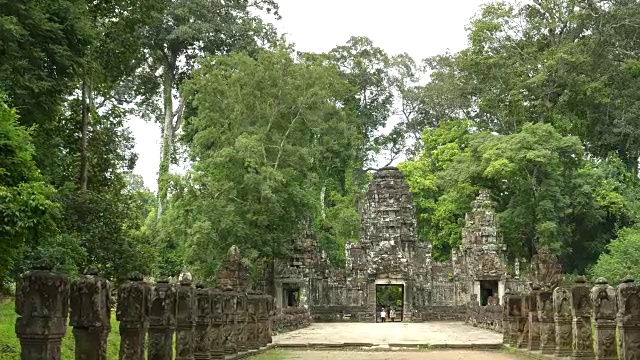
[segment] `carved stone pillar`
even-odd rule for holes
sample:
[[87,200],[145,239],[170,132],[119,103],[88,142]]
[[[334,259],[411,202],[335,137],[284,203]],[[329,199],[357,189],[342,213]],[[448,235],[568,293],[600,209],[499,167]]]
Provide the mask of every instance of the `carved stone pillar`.
[[512,295],[511,291],[508,288],[502,300],[503,307],[502,305],[502,319],[503,341],[503,345],[509,345],[511,336],[511,327],[509,323],[510,318],[509,317],[509,309],[508,302],[509,304],[509,299]]
[[225,359],[224,344],[224,325],[226,320],[224,310],[224,297],[222,292],[211,289],[209,291],[209,295],[211,303],[211,314],[212,320],[210,334],[210,352],[212,360],[221,360]]
[[541,332],[540,325],[538,317],[538,305],[537,294],[540,288],[533,284],[531,293],[526,296],[529,311],[528,315],[529,335],[527,349],[531,351],[535,351],[540,350],[540,336]]
[[555,288],[553,295],[553,302],[555,326],[555,340],[556,344],[555,355],[557,357],[569,357],[572,353],[572,319],[573,319],[571,311],[571,293],[568,289],[562,288]]
[[151,289],[149,285],[143,282],[143,276],[139,273],[133,273],[129,275],[129,280],[120,286],[117,293],[117,300],[116,317],[119,322],[119,330],[121,339],[119,357],[120,360],[144,360],[144,355],[145,337],[148,326],[148,303]]
[[273,342],[272,337],[272,331],[271,320],[275,314],[275,305],[273,297],[269,295],[266,295],[267,311],[267,317],[265,325],[265,329],[267,344],[269,344]]
[[197,313],[195,333],[195,339],[194,360],[211,360],[210,347],[211,349],[211,341],[210,337],[212,318],[212,310],[210,292],[201,284],[197,284],[195,292]]
[[84,276],[72,282],[70,294],[70,324],[73,328],[73,333],[75,340],[75,360],[107,360],[107,338],[111,329],[110,318],[111,313],[110,284],[106,279],[97,276],[97,269],[90,267],[85,270]]
[[617,321],[619,341],[619,348],[618,352],[620,359],[626,360],[631,359],[636,359],[640,357],[640,286],[636,283],[632,277],[628,276],[623,281],[617,288],[617,296],[618,306]]
[[617,360],[618,356],[616,342],[616,315],[617,311],[616,292],[614,288],[607,283],[606,279],[602,278],[597,278],[595,286],[591,289],[592,315],[595,325],[596,359],[599,360]]
[[235,341],[236,329],[235,331],[236,319],[237,293],[233,291],[223,291],[223,304],[224,324],[222,330],[223,349],[226,355],[231,355],[237,353],[237,349]]
[[519,324],[522,318],[522,297],[513,294],[505,297],[508,310],[508,324],[509,328],[508,341],[508,345],[513,347],[517,346],[517,341],[519,337]]
[[257,340],[260,347],[265,347],[268,343],[267,331],[269,318],[268,311],[268,306],[267,304],[268,300],[267,295],[258,295],[258,301],[257,316],[258,320],[257,331]]
[[258,311],[260,299],[260,294],[256,292],[252,292],[248,294],[247,303],[247,310],[248,318],[246,330],[247,336],[247,340],[246,340],[248,349],[252,350],[256,350],[260,348],[260,345],[258,339]]
[[15,312],[20,316],[16,319],[15,329],[16,335],[20,340],[22,360],[61,360],[61,342],[65,333],[69,308],[69,289],[67,277],[62,274],[51,271],[51,267],[43,265],[32,271],[28,271],[20,276],[16,288]]
[[169,283],[168,279],[162,278],[158,282],[151,290],[149,310],[148,351],[148,360],[173,360],[173,337],[176,327],[177,305],[176,299],[177,295],[176,288]]
[[194,360],[195,340],[194,338],[197,313],[196,302],[196,294],[195,290],[192,286],[192,282],[191,275],[183,272],[183,276],[178,287],[176,289],[177,294],[176,343],[176,360]]
[[529,311],[529,306],[526,295],[521,295],[521,316],[519,317],[518,324],[517,347],[520,348],[526,349],[528,345],[529,331],[528,315]]
[[236,322],[234,328],[235,332],[234,337],[234,342],[236,345],[236,352],[245,352],[248,350],[247,341],[247,328],[248,316],[247,312],[248,306],[248,298],[246,293],[237,293],[236,300]]
[[580,276],[575,281],[575,285],[571,288],[572,306],[573,326],[572,330],[573,332],[572,359],[591,359],[595,358],[592,340],[591,317],[592,309],[590,297],[591,288],[586,283],[584,277]]
[[555,352],[556,346],[555,341],[556,337],[555,332],[554,311],[553,306],[553,291],[542,290],[537,293],[537,305],[538,317],[540,325],[540,349],[543,354],[551,354]]

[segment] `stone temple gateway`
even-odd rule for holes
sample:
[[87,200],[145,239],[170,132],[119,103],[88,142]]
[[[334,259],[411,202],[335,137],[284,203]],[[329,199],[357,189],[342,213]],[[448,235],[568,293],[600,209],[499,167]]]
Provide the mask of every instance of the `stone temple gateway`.
[[522,282],[507,272],[504,243],[497,231],[497,226],[488,191],[482,190],[472,205],[472,211],[466,215],[461,248],[453,250],[449,262],[437,262],[432,259],[431,244],[417,240],[415,212],[409,187],[396,167],[385,167],[376,172],[368,189],[361,213],[361,226],[360,243],[346,243],[346,268],[332,269],[326,258],[318,251],[314,234],[309,232],[294,245],[294,255],[290,259],[277,261],[274,266],[273,289],[277,308],[302,306],[308,308],[314,321],[375,321],[377,312],[376,303],[376,290],[379,285],[402,285],[403,299],[399,308],[403,321],[451,320],[463,320],[470,302],[476,302],[480,305],[499,304],[506,288],[515,289],[522,287]]

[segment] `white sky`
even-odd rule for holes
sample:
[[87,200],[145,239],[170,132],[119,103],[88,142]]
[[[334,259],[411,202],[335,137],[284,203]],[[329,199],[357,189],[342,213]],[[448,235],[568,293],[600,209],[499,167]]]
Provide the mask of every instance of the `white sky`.
[[[467,43],[465,28],[471,18],[487,0],[324,0],[320,1],[304,0],[278,0],[282,19],[275,24],[281,33],[286,33],[289,41],[295,43],[297,50],[312,52],[326,52],[338,45],[344,44],[352,36],[367,36],[373,41],[374,45],[384,49],[390,55],[406,52],[417,61],[450,50],[454,52],[463,49]],[[159,165],[160,137],[160,129],[158,124],[145,122],[139,119],[131,119],[129,125],[136,139],[135,151],[140,155],[134,172],[143,176],[146,187],[154,191],[157,189],[157,173]]]

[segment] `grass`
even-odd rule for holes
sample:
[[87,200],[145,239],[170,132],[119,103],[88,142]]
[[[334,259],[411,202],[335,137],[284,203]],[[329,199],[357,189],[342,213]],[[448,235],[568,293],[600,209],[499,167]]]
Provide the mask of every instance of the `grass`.
[[[15,334],[15,323],[17,316],[15,312],[15,306],[13,301],[4,301],[0,303],[0,360],[20,360],[20,346],[19,341]],[[112,312],[111,325],[112,323],[112,330],[109,336],[107,348],[108,355],[108,359],[118,359],[119,347],[120,339],[119,334],[118,323],[115,318],[115,313]],[[75,344],[72,333],[72,328],[68,326],[66,335],[62,342],[62,360],[74,360]]]

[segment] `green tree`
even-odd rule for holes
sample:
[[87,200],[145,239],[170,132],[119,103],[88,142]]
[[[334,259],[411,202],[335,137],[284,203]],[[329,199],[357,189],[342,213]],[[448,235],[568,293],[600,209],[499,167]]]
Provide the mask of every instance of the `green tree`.
[[640,277],[640,269],[637,262],[637,255],[640,251],[640,230],[636,227],[630,228],[623,228],[618,231],[618,237],[609,243],[605,252],[601,254],[596,263],[589,271],[593,277],[604,277],[613,284],[621,282],[625,276],[630,275],[635,278]]
[[4,102],[0,101],[0,160],[0,281],[0,285],[4,286],[11,277],[15,264],[20,261],[22,254],[26,248],[40,246],[54,233],[55,227],[53,212],[57,205],[50,200],[55,190],[45,183],[37,168],[33,159],[34,148],[31,142],[32,140],[26,129],[18,124],[15,111],[7,106]]
[[[272,0],[258,0],[249,2],[244,0],[219,1],[215,0],[161,0],[158,5],[159,10],[150,13],[148,24],[142,30],[144,48],[147,60],[138,77],[138,87],[143,97],[142,105],[148,105],[154,108],[159,100],[162,104],[161,110],[151,112],[162,124],[161,158],[158,176],[158,217],[162,214],[166,202],[171,179],[170,168],[175,159],[175,141],[177,132],[181,129],[185,104],[181,92],[182,83],[190,77],[197,60],[207,55],[221,55],[236,51],[256,52],[264,43],[274,40],[275,33],[271,26],[263,22],[260,16],[261,11],[278,16],[278,5]],[[177,97],[179,106],[173,105]]]
[[259,259],[285,255],[293,239],[301,235],[306,221],[319,211],[320,177],[340,153],[339,144],[346,143],[357,129],[355,119],[338,104],[351,89],[334,66],[326,65],[318,58],[296,55],[289,46],[281,45],[274,51],[262,51],[254,58],[244,54],[208,58],[187,84],[186,93],[194,109],[194,116],[185,120],[185,136],[194,163],[190,172],[183,182],[175,182],[172,190],[171,205],[158,226],[166,236],[184,244],[187,260],[200,276],[208,277],[214,273],[223,254],[234,244],[247,251],[257,250]]
[[637,196],[633,195],[638,182],[613,155],[607,160],[594,161],[586,157],[578,138],[562,135],[549,124],[525,124],[520,132],[509,135],[497,135],[473,130],[468,122],[449,122],[436,129],[425,131],[423,141],[425,150],[416,160],[402,165],[415,198],[418,211],[420,238],[433,242],[437,257],[448,257],[451,247],[459,245],[461,229],[464,225],[464,214],[470,210],[470,204],[479,188],[489,188],[495,199],[502,233],[512,257],[530,257],[539,246],[547,246],[559,254],[566,269],[582,271],[596,260],[617,227],[628,225],[637,219]]

